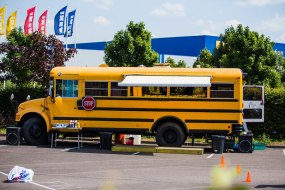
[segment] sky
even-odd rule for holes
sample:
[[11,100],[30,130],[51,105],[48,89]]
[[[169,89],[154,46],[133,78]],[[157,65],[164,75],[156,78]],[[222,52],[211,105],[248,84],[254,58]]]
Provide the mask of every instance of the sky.
[[[36,21],[44,11],[48,9],[48,15],[47,34],[54,34],[54,17],[59,10],[67,5],[68,7],[68,12],[76,9],[75,27],[73,36],[67,39],[67,43],[77,43],[92,42],[111,41],[116,33],[120,30],[125,29],[130,21],[139,22],[144,22],[147,30],[149,30],[154,38],[186,36],[207,35],[219,36],[227,27],[240,25],[249,26],[251,30],[255,31],[268,37],[274,42],[285,43],[285,0],[183,0],[0,0],[0,7],[7,6],[5,21],[11,13],[17,10],[17,26],[23,28],[25,19],[27,15],[27,9],[36,6]],[[97,66],[102,63],[104,54],[102,51],[86,50],[79,50],[77,55],[65,64],[69,66]],[[192,57],[179,57],[171,56],[177,60],[183,58],[189,65],[196,59]],[[59,39],[66,42],[65,38],[58,36]],[[1,37],[0,42],[5,41],[5,37]]]

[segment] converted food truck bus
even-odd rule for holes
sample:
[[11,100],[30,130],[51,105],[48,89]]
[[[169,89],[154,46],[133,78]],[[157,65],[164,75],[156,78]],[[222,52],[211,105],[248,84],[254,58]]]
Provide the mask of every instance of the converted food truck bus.
[[108,132],[120,134],[146,134],[155,135],[157,144],[161,146],[181,146],[186,140],[189,134],[198,133],[216,133],[228,135],[234,135],[241,132],[243,119],[242,73],[240,69],[228,68],[181,68],[159,67],[54,67],[50,73],[50,85],[49,96],[24,102],[19,105],[15,120],[22,129],[24,139],[29,144],[38,145],[46,142],[54,126],[69,126],[71,120],[75,120],[79,123],[83,133],[89,133]]

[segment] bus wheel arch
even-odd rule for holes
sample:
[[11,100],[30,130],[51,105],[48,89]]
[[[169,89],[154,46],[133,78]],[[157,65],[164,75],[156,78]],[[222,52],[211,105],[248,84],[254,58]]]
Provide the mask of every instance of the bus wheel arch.
[[44,144],[46,143],[48,138],[47,130],[47,126],[45,121],[44,118],[37,115],[32,115],[34,116],[27,117],[23,119],[23,121],[21,120],[23,124],[22,126],[22,130],[23,136],[27,144],[34,145],[39,145]]
[[188,130],[186,129],[186,125],[179,119],[175,117],[171,116],[167,116],[160,119],[156,121],[152,129],[152,132],[155,132],[156,140],[158,145],[161,146],[171,146],[178,147],[182,145],[186,140],[188,135]]

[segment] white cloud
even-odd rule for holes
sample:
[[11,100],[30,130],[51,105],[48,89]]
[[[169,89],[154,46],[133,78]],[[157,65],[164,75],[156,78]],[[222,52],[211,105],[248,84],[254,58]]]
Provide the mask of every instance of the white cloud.
[[197,20],[193,23],[198,27],[196,28],[200,28],[201,32],[199,32],[203,35],[214,35],[214,36],[218,35],[218,33],[217,24],[213,23],[215,22],[211,20],[206,20],[201,19]]
[[267,31],[283,32],[285,31],[285,15],[283,15],[275,14],[274,18],[273,18],[263,21],[261,25],[262,25],[262,29],[269,30]]
[[235,3],[242,6],[265,6],[273,4],[280,4],[285,3],[285,0],[237,0]]
[[109,10],[110,8],[113,4],[112,0],[102,0],[100,4],[98,6],[99,8],[105,10]]
[[214,36],[218,36],[218,34],[213,32],[209,30],[202,30],[201,33],[203,35],[209,35]]
[[157,8],[153,10],[152,13],[153,15],[158,16],[164,16],[168,14],[165,10]]
[[208,31],[209,29],[212,30],[212,31],[217,29],[216,26],[216,24],[211,20],[205,20],[199,19],[201,20],[196,20],[195,23],[196,25],[201,27],[202,28],[207,28]]
[[166,2],[168,3],[163,4],[163,7],[167,10],[171,12],[173,14],[179,16],[184,16],[185,14],[185,10],[183,5],[178,3],[172,3]]
[[231,26],[236,27],[240,24],[241,24],[241,22],[235,19],[231,19],[233,20],[229,20],[225,22],[226,27],[227,27]]
[[108,19],[103,16],[100,16],[93,19],[93,21],[94,23],[102,25],[107,25],[111,23]]
[[105,10],[109,10],[113,4],[113,1],[111,0],[85,0],[85,2],[94,4],[97,8]]
[[163,4],[161,8],[155,8],[152,12],[153,15],[158,16],[174,15],[177,16],[185,16],[185,9],[183,5],[179,3],[173,3],[167,2]]

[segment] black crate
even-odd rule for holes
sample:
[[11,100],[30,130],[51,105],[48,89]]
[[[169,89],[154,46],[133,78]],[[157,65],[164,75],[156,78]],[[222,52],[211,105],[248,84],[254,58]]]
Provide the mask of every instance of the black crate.
[[12,145],[19,145],[21,142],[21,128],[17,127],[7,127],[6,130],[6,140],[7,144]]
[[245,153],[252,153],[253,151],[253,142],[252,144],[253,135],[251,134],[244,134],[239,136],[238,147],[238,152]]

